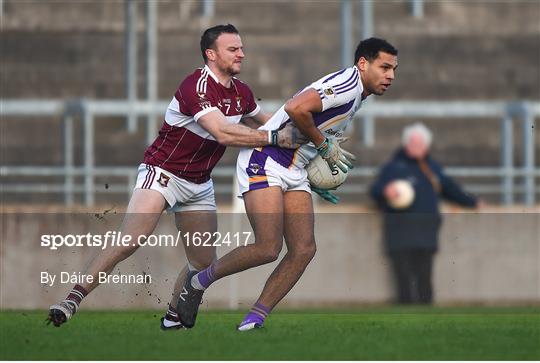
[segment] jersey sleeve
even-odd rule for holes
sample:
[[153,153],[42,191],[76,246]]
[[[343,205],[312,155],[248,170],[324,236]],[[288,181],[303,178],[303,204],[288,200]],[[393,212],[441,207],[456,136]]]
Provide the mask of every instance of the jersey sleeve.
[[311,84],[310,87],[316,90],[319,94],[322,104],[322,111],[349,103],[354,100],[358,96],[359,72],[355,66],[326,76]]
[[179,102],[181,112],[193,116],[194,120],[197,122],[199,118],[212,111],[219,110],[218,105],[218,96],[213,92],[211,87],[201,87],[198,81],[195,77],[188,77],[179,87],[175,95]]

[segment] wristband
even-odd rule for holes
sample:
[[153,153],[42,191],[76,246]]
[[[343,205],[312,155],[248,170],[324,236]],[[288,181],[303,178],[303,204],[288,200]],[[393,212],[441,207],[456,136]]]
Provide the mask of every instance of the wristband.
[[278,131],[276,130],[270,130],[272,131],[268,131],[268,141],[270,145],[278,145]]
[[325,139],[320,145],[316,146],[316,150],[317,150],[319,154],[323,155],[324,153],[325,155],[329,146],[329,140],[330,139],[326,138]]

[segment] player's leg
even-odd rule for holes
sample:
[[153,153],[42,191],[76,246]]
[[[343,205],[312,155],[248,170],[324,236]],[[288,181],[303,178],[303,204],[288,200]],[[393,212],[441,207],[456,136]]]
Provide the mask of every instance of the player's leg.
[[284,234],[287,247],[287,253],[269,277],[258,300],[239,326],[238,330],[248,330],[262,326],[266,317],[271,311],[295,285],[316,253],[316,245],[314,235],[314,221],[312,199],[310,194],[304,191],[292,191],[284,193]]
[[210,265],[210,266],[186,281],[184,288],[186,289],[185,300],[179,298],[177,309],[183,324],[189,327],[193,326],[203,291],[215,281],[226,276],[274,261],[278,258],[283,242],[283,193],[280,187],[269,187],[250,191],[244,194],[244,198],[247,214],[255,234],[255,243],[245,246],[238,247]]
[[160,326],[162,330],[175,329],[179,329],[184,328],[180,321],[176,307],[179,295],[186,280],[188,274],[189,268],[187,264],[181,269],[178,275],[175,282],[171,296],[171,299],[167,307],[165,314],[161,319],[161,326]]
[[255,243],[245,246],[238,247],[219,259],[207,269],[198,274],[195,280],[205,289],[212,283],[217,280],[226,276],[257,266],[275,261],[278,257],[282,247],[283,241],[283,194],[280,187],[269,187],[248,192],[244,194],[247,216],[254,231]]
[[[166,314],[162,321],[161,329],[179,328],[183,326],[180,321],[176,307],[187,278],[191,277],[199,271],[209,266],[212,262],[216,260],[216,247],[212,246],[215,241],[215,233],[217,230],[217,216],[215,210],[194,210],[175,213],[176,225],[181,234],[188,263],[181,271],[176,280],[171,300]],[[194,245],[192,238],[195,232],[202,237],[203,242],[207,240],[208,236],[212,236],[208,241],[209,246]]]
[[[215,210],[205,210],[197,211],[193,210],[176,213],[176,221],[178,229],[183,236],[183,240],[187,259],[191,267],[191,270],[195,270],[199,271],[206,268],[216,260],[216,248],[214,245],[217,229],[217,214]],[[196,232],[202,237],[201,245],[198,243],[194,244],[193,237]],[[190,237],[185,239],[186,235]],[[202,245],[203,241],[206,245]]]
[[[150,189],[135,189],[130,201],[120,230],[123,235],[130,235],[133,241],[137,241],[138,236],[147,236],[151,234],[155,228],[164,209],[166,204],[164,197],[158,192]],[[118,263],[130,256],[138,249],[139,245],[135,244],[128,246],[115,246],[105,249],[95,256],[87,268],[85,273],[93,276],[97,276],[100,272],[106,272],[108,275]],[[81,284],[89,293],[99,285],[96,277],[92,284]]]
[[[73,316],[77,310],[83,298],[92,291],[99,285],[99,277],[100,272],[110,273],[117,264],[128,257],[136,251],[139,246],[135,244],[134,246],[111,246],[101,251],[94,257],[86,268],[84,274],[93,276],[93,281],[90,283],[83,283],[75,285],[65,300],[58,304],[51,306],[48,319],[56,326],[59,326]],[[137,241],[138,236],[151,234],[158,222],[166,203],[165,199],[159,192],[148,189],[135,189],[130,201],[120,230],[123,235],[132,235],[132,241]]]

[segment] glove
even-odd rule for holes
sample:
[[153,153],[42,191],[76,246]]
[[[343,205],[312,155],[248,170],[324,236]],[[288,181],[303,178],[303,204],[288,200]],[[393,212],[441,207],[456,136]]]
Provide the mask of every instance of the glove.
[[322,198],[327,201],[331,203],[336,204],[339,202],[339,197],[333,194],[328,190],[315,187],[311,186],[311,190],[316,193]]
[[334,140],[327,138],[326,137],[325,141],[316,147],[318,153],[328,164],[332,168],[336,165],[342,172],[346,173],[348,170],[353,168],[353,163],[349,160],[356,160],[355,155],[341,148],[340,144],[346,141],[346,138],[337,138]]
[[294,125],[292,122],[288,122],[283,128],[276,130],[269,131],[269,138],[270,144],[283,148],[292,149],[296,149],[300,147],[300,146],[309,142],[309,139],[302,134]]

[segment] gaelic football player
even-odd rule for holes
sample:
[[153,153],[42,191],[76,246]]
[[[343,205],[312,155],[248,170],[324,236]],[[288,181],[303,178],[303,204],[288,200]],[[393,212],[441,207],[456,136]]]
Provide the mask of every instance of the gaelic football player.
[[[121,229],[122,235],[131,235],[134,242],[140,236],[147,236],[153,232],[164,210],[174,213],[177,227],[191,236],[194,232],[215,232],[217,228],[216,206],[211,171],[222,156],[227,146],[254,147],[272,145],[292,148],[298,146],[294,127],[266,130],[255,130],[239,123],[242,119],[249,118],[251,123],[263,125],[270,117],[261,111],[249,87],[234,76],[240,72],[244,56],[242,40],[236,28],[231,24],[215,26],[206,30],[201,37],[200,46],[205,65],[184,79],[175,93],[166,111],[164,123],[155,141],[146,149],[143,162],[139,165],[137,181]],[[64,300],[50,307],[48,320],[56,326],[63,324],[75,314],[85,296],[98,286],[98,276],[100,272],[110,273],[117,264],[135,252],[138,245],[126,247],[113,246],[102,251],[90,262],[85,274],[94,276],[92,283],[76,284]],[[179,276],[176,286],[181,287],[184,283],[186,271],[196,272],[210,265],[216,258],[215,247],[184,245],[189,264]],[[177,291],[162,322],[162,329],[182,327],[175,310]]]
[[[339,139],[366,97],[372,94],[383,95],[393,82],[397,65],[397,50],[385,40],[371,37],[361,42],[357,47],[353,66],[325,76],[303,89],[285,104],[260,130],[271,130],[286,124],[294,124],[311,142],[294,150],[271,145],[262,147],[242,149],[238,157],[237,170],[240,192],[243,197],[247,213],[255,235],[255,243],[244,247],[238,247],[218,260],[202,271],[190,273],[184,287],[184,292],[178,302],[177,310],[181,321],[188,327],[194,324],[203,292],[216,280],[235,273],[277,260],[285,238],[287,252],[268,279],[259,298],[237,328],[242,331],[261,327],[269,313],[296,283],[315,254],[314,221],[311,191],[304,166],[319,153],[331,166],[336,166],[345,171],[352,166],[353,155],[342,149],[339,144]],[[327,190],[313,190],[328,200],[336,204],[338,199]]]

